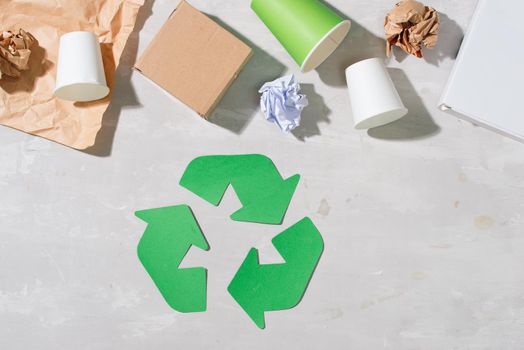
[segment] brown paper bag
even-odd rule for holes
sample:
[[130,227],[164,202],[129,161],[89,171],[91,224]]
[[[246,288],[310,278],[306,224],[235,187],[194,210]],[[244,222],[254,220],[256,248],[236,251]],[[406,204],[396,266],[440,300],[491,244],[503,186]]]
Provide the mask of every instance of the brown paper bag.
[[60,35],[65,33],[80,30],[93,31],[100,39],[107,83],[112,88],[114,74],[127,40],[134,27],[138,11],[144,0],[42,0],[33,3],[23,0],[0,1],[0,17],[1,29],[16,32],[21,28],[31,33],[38,40],[38,45],[32,48],[29,63],[29,70],[23,72],[18,79],[6,77],[0,79],[0,124],[7,126],[69,146],[78,149],[85,149],[93,145],[97,134],[101,127],[103,114],[108,107],[110,96],[98,101],[80,103],[60,100],[53,96]]

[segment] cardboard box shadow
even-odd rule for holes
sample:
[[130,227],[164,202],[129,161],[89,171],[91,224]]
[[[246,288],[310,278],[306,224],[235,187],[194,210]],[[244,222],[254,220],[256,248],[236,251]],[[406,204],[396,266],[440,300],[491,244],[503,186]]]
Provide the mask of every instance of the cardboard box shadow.
[[212,19],[252,48],[253,54],[238,76],[233,82],[224,96],[215,109],[209,119],[210,122],[231,131],[236,134],[241,134],[255,114],[259,108],[260,100],[259,88],[265,83],[280,77],[286,68],[282,63],[264,51],[259,47],[215,16],[207,15]]

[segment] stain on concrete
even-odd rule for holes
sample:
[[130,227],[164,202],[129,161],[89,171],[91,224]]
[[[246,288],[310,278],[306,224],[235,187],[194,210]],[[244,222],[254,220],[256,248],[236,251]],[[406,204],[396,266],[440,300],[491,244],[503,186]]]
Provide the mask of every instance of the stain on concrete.
[[411,278],[414,280],[422,280],[426,278],[427,277],[426,273],[425,273],[421,271],[416,271],[411,274]]
[[323,319],[328,320],[335,320],[343,317],[344,313],[340,308],[329,308],[323,310],[318,313]]
[[481,230],[485,230],[491,228],[495,223],[494,219],[489,216],[483,215],[479,216],[477,216],[474,220],[474,225],[477,229]]
[[400,291],[391,290],[385,294],[376,298],[363,301],[360,306],[360,309],[363,310],[370,308],[381,303],[383,303],[397,298],[403,295],[405,293]]
[[327,200],[324,197],[321,202],[319,208],[318,207],[317,213],[322,216],[328,216],[330,212],[331,208]]
[[375,305],[377,303],[373,300],[368,300],[363,302],[362,302],[360,306],[360,309],[363,310],[367,309]]

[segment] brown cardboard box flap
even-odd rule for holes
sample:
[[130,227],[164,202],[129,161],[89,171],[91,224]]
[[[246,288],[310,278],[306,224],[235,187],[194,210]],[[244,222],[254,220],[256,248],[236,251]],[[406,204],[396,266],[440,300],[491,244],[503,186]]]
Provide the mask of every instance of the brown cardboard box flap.
[[174,96],[202,116],[208,117],[229,86],[251,55],[251,48],[234,36],[208,17],[194,8],[185,1],[181,1],[177,8],[171,15],[147,48],[135,66],[142,74]]

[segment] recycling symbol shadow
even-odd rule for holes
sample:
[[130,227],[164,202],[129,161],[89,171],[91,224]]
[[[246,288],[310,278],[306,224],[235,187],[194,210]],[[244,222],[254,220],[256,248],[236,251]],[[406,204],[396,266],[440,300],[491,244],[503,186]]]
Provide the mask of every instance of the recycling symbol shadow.
[[[286,263],[260,264],[258,250],[252,247],[227,288],[230,294],[259,328],[265,329],[264,312],[290,309],[300,302],[310,281],[324,248],[322,236],[310,219],[305,217],[274,237],[272,243]],[[298,174],[284,180],[269,157],[257,154],[243,155],[218,155],[198,157],[189,163],[180,181],[180,185],[217,207],[228,187],[232,186],[243,207],[230,215],[232,220],[265,224],[281,225],[300,178]],[[138,244],[137,252],[140,261],[169,306],[179,312],[201,312],[206,310],[207,270],[203,267],[178,268],[192,245],[206,251],[209,246],[189,206],[183,205],[166,207],[137,211],[136,216],[148,224]]]

